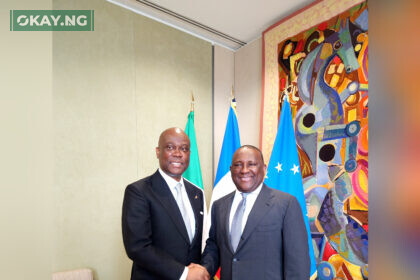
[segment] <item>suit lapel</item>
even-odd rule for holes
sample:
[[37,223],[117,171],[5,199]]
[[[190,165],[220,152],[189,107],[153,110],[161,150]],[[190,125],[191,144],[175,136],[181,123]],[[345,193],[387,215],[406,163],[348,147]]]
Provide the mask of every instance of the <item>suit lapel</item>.
[[179,232],[188,243],[190,243],[187,231],[181,213],[177,204],[167,184],[159,172],[158,170],[152,177],[152,189],[155,193],[157,198],[161,203],[163,207],[174,222],[175,225]]
[[226,244],[225,243],[226,246],[232,254],[234,253],[232,249],[230,237],[229,225],[229,221],[230,213],[235,193],[236,192],[233,192],[226,198],[225,203],[224,202],[222,206],[221,204],[220,214],[222,215],[221,219],[223,228],[221,228],[222,233],[224,233],[225,237],[224,239]]
[[253,206],[249,215],[241,238],[237,248],[237,252],[253,232],[255,228],[263,218],[268,211],[272,206],[271,199],[274,197],[271,192],[269,188],[264,184],[263,184],[262,188]]
[[195,235],[191,243],[194,243],[199,229],[202,228],[202,221],[204,213],[203,210],[203,202],[200,198],[201,194],[200,193],[202,192],[185,180],[184,181],[184,185],[191,205],[194,213],[195,221]]

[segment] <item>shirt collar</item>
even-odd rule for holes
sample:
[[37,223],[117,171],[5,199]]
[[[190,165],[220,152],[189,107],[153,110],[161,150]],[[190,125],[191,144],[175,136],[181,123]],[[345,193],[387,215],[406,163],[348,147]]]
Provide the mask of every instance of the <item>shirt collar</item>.
[[183,177],[181,175],[181,180],[179,182],[174,179],[168,175],[163,171],[162,171],[160,167],[158,170],[159,172],[162,176],[165,181],[171,190],[173,190],[178,183],[182,183],[180,184],[184,185],[183,181]]
[[[258,196],[258,195],[260,192],[262,188],[263,182],[261,182],[259,186],[253,191],[249,193],[248,192],[248,197],[249,195],[254,196]],[[241,192],[237,189],[236,188],[235,195],[237,196],[241,196],[241,193],[243,192]]]

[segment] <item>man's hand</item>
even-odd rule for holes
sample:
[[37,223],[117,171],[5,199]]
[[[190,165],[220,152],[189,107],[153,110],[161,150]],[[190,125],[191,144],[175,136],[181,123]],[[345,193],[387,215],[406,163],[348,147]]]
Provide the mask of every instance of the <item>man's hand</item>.
[[186,279],[189,280],[210,280],[210,276],[206,269],[202,266],[198,264],[192,263],[188,266],[188,274]]

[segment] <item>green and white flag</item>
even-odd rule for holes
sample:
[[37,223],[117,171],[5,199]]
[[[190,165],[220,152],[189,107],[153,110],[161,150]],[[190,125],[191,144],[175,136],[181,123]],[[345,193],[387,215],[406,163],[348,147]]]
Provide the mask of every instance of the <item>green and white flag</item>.
[[186,125],[185,132],[188,136],[190,140],[190,159],[189,166],[185,172],[184,171],[183,177],[199,187],[204,191],[199,158],[194,125],[194,111],[191,111],[188,116],[188,120]]
[[[188,116],[188,120],[186,125],[185,132],[188,136],[190,140],[190,159],[189,166],[185,172],[183,173],[183,177],[194,184],[198,187],[203,191],[203,233],[206,228],[207,220],[207,213],[206,200],[205,196],[200,164],[198,151],[195,131],[194,124],[194,113],[193,108]],[[202,252],[205,247],[206,238],[207,236],[203,234],[202,239]]]

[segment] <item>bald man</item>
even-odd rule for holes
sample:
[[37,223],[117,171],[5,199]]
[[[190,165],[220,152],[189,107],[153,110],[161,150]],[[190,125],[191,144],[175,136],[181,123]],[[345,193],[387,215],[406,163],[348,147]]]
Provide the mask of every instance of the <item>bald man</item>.
[[209,275],[204,268],[194,263],[200,263],[203,220],[203,209],[204,203],[202,190],[181,176],[189,166],[190,148],[190,141],[187,135],[179,128],[169,128],[161,133],[156,151],[156,155],[159,161],[160,168],[152,175],[142,179],[127,186],[124,197],[122,215],[122,229],[124,245],[128,256],[133,262],[131,280],[151,279],[168,279],[180,280],[209,279]]

